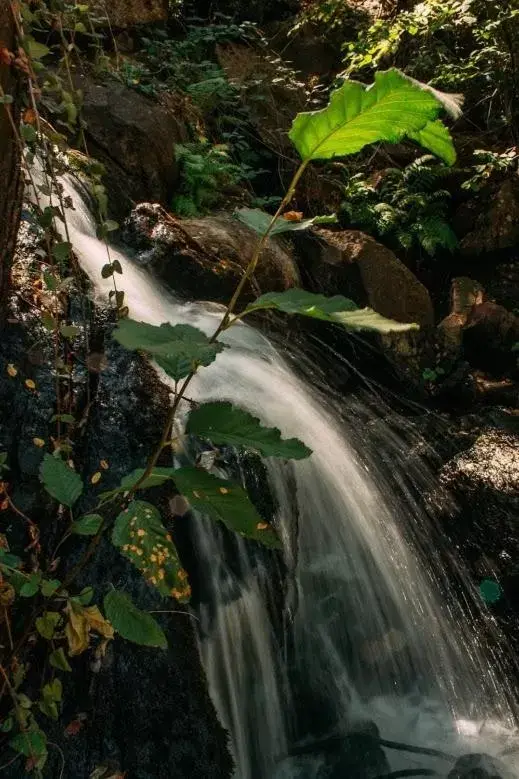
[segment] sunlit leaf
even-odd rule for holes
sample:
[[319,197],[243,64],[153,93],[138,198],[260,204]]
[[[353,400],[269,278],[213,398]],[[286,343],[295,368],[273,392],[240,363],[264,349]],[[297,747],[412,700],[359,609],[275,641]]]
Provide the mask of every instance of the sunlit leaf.
[[450,164],[455,158],[454,147],[447,131],[440,134],[436,126],[430,127],[445,106],[439,93],[407,77],[396,69],[375,73],[375,83],[369,86],[353,81],[347,80],[331,94],[329,105],[318,111],[301,113],[295,118],[289,135],[303,161],[324,160],[357,153],[367,145],[383,141],[397,143],[406,137],[413,138]]
[[351,330],[373,330],[379,332],[404,331],[418,328],[416,324],[399,323],[386,318],[369,308],[359,309],[354,302],[340,295],[330,297],[305,291],[297,288],[293,288],[283,292],[266,293],[248,306],[246,311],[251,312],[260,310],[273,309],[292,315],[296,314],[342,325]]
[[[336,215],[327,217],[317,217],[295,221],[280,217],[276,222],[271,231],[271,236],[287,232],[302,231],[306,230],[312,226],[319,224],[332,224],[337,223]],[[235,215],[237,219],[260,235],[263,235],[267,230],[272,220],[272,216],[266,212],[260,209],[241,208],[235,211]]]

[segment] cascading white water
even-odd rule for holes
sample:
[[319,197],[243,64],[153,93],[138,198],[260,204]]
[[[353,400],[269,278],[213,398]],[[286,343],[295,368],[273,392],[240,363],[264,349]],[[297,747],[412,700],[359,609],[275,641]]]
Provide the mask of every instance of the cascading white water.
[[[486,655],[446,586],[440,556],[427,531],[432,520],[411,493],[429,488],[434,483],[425,463],[405,457],[403,441],[388,427],[376,452],[353,416],[339,413],[334,402],[297,375],[271,343],[254,329],[241,324],[224,336],[230,347],[209,368],[201,370],[189,392],[197,400],[228,399],[258,415],[265,424],[278,426],[285,436],[298,436],[314,450],[310,459],[298,462],[266,461],[268,480],[277,508],[276,519],[284,545],[289,585],[284,635],[274,630],[265,594],[266,572],[252,563],[245,543],[237,544],[239,576],[225,568],[220,531],[201,520],[197,534],[200,559],[206,560],[213,604],[201,607],[201,651],[215,705],[232,735],[237,779],[316,776],[320,760],[305,765],[293,760],[279,760],[287,753],[291,734],[344,732],[355,719],[375,720],[384,738],[440,749],[455,755],[474,750],[500,755],[514,774],[519,762],[513,717],[495,657]],[[220,314],[214,305],[180,303],[161,284],[122,253],[112,251],[123,267],[121,282],[133,318],[156,324],[185,322],[213,332]],[[94,222],[84,201],[70,182],[64,184],[76,207],[68,214],[70,237],[79,260],[101,295],[111,288],[111,280],[101,280],[100,269],[106,262],[106,248],[96,239]],[[392,755],[393,768],[425,765],[420,756],[406,757]],[[394,481],[376,464],[380,457],[394,460]],[[367,450],[361,456],[353,443],[361,438]],[[446,765],[431,764],[446,774]]]

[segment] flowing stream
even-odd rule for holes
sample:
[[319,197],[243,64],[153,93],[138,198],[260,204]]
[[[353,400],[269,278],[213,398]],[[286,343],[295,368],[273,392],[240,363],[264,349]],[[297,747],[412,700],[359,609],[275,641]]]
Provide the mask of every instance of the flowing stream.
[[[268,458],[265,464],[275,509],[275,520],[284,544],[284,578],[269,575],[268,556],[252,554],[245,543],[237,541],[233,566],[227,566],[224,539],[218,528],[201,519],[197,523],[197,554],[208,579],[209,600],[199,607],[200,648],[215,706],[231,734],[237,779],[309,778],[338,775],[321,773],[326,758],[316,749],[314,756],[288,757],[294,743],[310,743],[331,735],[345,735],[362,722],[375,722],[383,738],[458,755],[473,751],[499,755],[514,777],[519,764],[519,750],[509,692],[500,672],[499,657],[480,645],[478,635],[458,605],[462,599],[475,612],[479,606],[460,569],[456,572],[457,592],[453,592],[444,564],[449,555],[421,498],[436,487],[426,461],[412,451],[412,441],[357,400],[340,402],[318,387],[303,357],[296,356],[297,369],[263,335],[247,325],[239,325],[224,337],[230,347],[196,377],[189,394],[198,400],[229,399],[260,417],[265,424],[278,426],[285,436],[298,436],[314,450],[309,460],[287,463]],[[119,284],[125,290],[132,318],[153,323],[190,323],[211,334],[221,313],[215,305],[181,303],[150,274],[122,253],[112,250],[124,269]],[[100,271],[106,260],[106,248],[95,236],[95,227],[87,205],[70,182],[64,183],[76,207],[68,216],[71,240],[82,265],[102,297],[111,287],[111,280],[102,281]],[[439,758],[387,749],[391,769],[429,768],[445,778],[453,763]],[[360,769],[347,774],[353,779],[379,776]]]

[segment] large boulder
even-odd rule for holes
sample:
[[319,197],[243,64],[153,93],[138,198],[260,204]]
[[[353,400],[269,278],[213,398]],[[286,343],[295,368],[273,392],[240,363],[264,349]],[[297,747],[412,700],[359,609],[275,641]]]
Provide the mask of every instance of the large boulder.
[[[136,207],[127,221],[124,234],[127,242],[138,250],[141,262],[149,266],[164,279],[176,294],[193,299],[203,299],[224,303],[229,301],[251,258],[258,239],[257,234],[234,218],[226,215],[209,216],[186,220],[176,219],[157,205],[143,203]],[[299,285],[299,273],[289,248],[276,238],[267,243],[251,283],[245,286],[242,301],[250,301],[264,291],[282,291]]]
[[393,252],[368,235],[357,230],[344,230],[336,231],[322,229],[317,231],[302,244],[303,254],[303,265],[302,272],[313,286],[326,294],[343,294],[352,298],[361,305],[368,305],[384,316],[402,322],[414,322],[424,326],[432,325],[434,320],[433,306],[428,291],[415,276],[396,256]]
[[92,10],[97,12],[100,20],[106,18],[112,28],[126,28],[138,25],[167,21],[169,13],[169,8],[170,4],[169,0],[110,0],[109,4],[101,0],[93,0],[92,6]]
[[115,80],[99,83],[86,76],[78,76],[76,85],[83,91],[83,104],[82,115],[87,125],[86,132],[90,154],[104,164],[107,171],[105,183],[110,194],[110,207],[116,216],[126,215],[137,201],[147,199],[167,204],[171,200],[178,177],[178,169],[175,157],[175,144],[186,139],[185,128],[173,110],[141,95]]

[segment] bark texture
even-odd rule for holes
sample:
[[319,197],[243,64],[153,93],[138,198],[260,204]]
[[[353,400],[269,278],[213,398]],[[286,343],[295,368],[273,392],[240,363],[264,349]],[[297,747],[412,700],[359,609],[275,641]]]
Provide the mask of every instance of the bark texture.
[[0,105],[0,329],[6,317],[11,265],[13,257],[21,210],[22,188],[22,180],[19,151],[9,113],[17,127],[18,119],[17,95],[18,85],[18,78],[14,68],[4,62],[5,57],[1,56],[3,48],[13,52],[15,45],[15,26],[8,0],[0,0],[0,83],[4,93],[15,97],[15,102],[10,105]]

